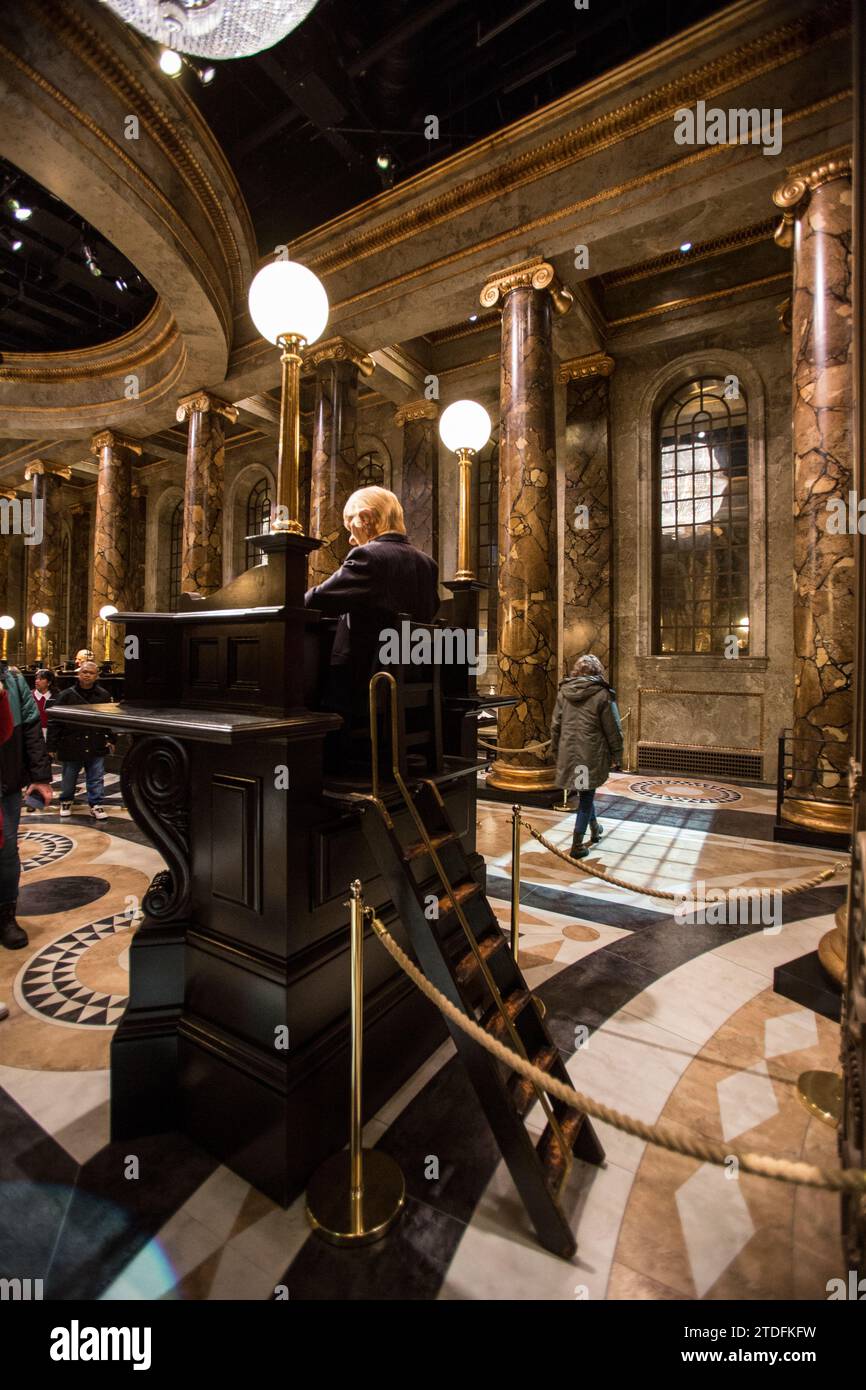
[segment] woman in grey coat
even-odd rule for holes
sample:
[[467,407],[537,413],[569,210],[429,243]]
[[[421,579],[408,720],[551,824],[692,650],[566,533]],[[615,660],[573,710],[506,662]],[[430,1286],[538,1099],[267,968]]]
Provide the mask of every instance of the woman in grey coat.
[[607,683],[601,663],[595,655],[585,654],[577,659],[571,673],[560,685],[551,726],[552,753],[557,765],[557,786],[569,790],[578,789],[579,797],[571,854],[577,858],[585,857],[590,851],[582,842],[588,825],[590,829],[590,845],[601,839],[602,832],[594,813],[594,793],[607,780],[612,766],[621,763],[623,748],[622,728],[613,690]]

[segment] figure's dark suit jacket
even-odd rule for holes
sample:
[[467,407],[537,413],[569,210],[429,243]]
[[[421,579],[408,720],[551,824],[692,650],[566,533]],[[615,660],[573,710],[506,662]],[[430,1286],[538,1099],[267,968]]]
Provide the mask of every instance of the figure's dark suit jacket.
[[416,621],[427,623],[433,621],[440,602],[437,588],[438,566],[432,558],[412,545],[404,533],[388,532],[350,551],[339,570],[305,594],[305,606],[339,617],[331,659],[331,668],[340,668],[338,685],[343,688],[351,680],[353,709],[365,708],[369,678],[377,667],[383,629],[396,628],[397,613],[407,614]]

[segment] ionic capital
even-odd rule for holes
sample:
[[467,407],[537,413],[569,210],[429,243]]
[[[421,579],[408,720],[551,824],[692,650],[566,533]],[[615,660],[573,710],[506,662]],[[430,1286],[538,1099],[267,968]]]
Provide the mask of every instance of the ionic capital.
[[615,360],[603,351],[590,354],[560,362],[557,372],[557,381],[562,384],[571,380],[598,377],[610,377],[615,369]]
[[26,465],[24,474],[25,480],[29,480],[34,476],[54,476],[69,480],[72,475],[71,467],[54,464],[36,458]]
[[315,344],[304,351],[304,366],[317,368],[321,363],[329,361],[347,361],[353,363],[365,377],[370,377],[375,370],[375,364],[371,356],[352,342],[339,336],[331,338]]
[[481,292],[480,302],[483,307],[491,309],[504,300],[512,290],[522,287],[530,287],[539,291],[549,290],[555,311],[559,314],[566,314],[573,301],[573,294],[560,280],[553,266],[538,256],[504,269],[488,279]]
[[439,402],[432,400],[423,399],[405,403],[396,408],[394,415],[394,423],[399,426],[403,426],[407,422],[424,419],[434,421],[438,418],[439,410]]
[[235,406],[217,397],[206,390],[200,390],[179,400],[176,411],[176,419],[178,423],[182,423],[189,419],[194,412],[203,413],[213,413],[224,417],[234,424],[238,418],[238,411]]
[[790,173],[784,182],[777,187],[773,194],[773,202],[783,213],[782,219],[774,234],[774,239],[780,246],[789,247],[793,244],[793,229],[795,220],[802,215],[814,190],[824,184],[840,178],[851,179],[852,161],[850,157],[825,161],[820,165],[808,171]]
[[144,448],[140,442],[113,430],[103,430],[92,436],[90,443],[90,453],[98,456],[102,449],[107,448],[113,451],[127,451],[140,456]]

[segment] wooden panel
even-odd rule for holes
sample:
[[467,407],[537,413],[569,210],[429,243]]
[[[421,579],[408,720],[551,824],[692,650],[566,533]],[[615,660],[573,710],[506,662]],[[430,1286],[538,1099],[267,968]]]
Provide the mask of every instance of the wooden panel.
[[194,689],[203,687],[215,691],[220,689],[220,643],[217,637],[194,637],[189,637],[188,652],[189,686]]
[[227,640],[227,685],[229,689],[257,693],[261,692],[261,669],[262,651],[259,636],[229,636]]
[[211,785],[212,847],[211,892],[215,896],[255,911],[261,911],[261,848],[260,825],[261,784],[258,778],[244,778],[218,774],[213,777]]

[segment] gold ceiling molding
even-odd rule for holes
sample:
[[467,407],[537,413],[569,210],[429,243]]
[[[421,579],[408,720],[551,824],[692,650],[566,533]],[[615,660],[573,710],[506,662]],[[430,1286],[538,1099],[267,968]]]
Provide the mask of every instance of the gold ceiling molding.
[[315,344],[304,351],[304,365],[307,369],[316,368],[322,363],[328,361],[349,362],[355,365],[364,377],[370,377],[375,370],[375,364],[372,358],[362,349],[343,337],[335,336]]
[[239,412],[235,406],[214,395],[206,390],[200,390],[180,399],[176,411],[176,420],[180,423],[187,421],[193,413],[211,413],[224,417],[233,424],[237,422]]
[[402,404],[395,410],[393,419],[396,426],[402,426],[406,423],[424,419],[433,421],[437,419],[439,411],[439,403],[434,400],[423,399]]
[[109,429],[98,432],[90,439],[90,454],[97,455],[104,449],[108,449],[112,451],[127,451],[139,456],[143,451],[143,446],[141,442],[114,430]]
[[813,191],[825,183],[841,178],[852,179],[852,161],[850,155],[843,158],[828,160],[801,174],[786,179],[773,193],[773,203],[783,211],[782,219],[775,231],[774,238],[779,245],[787,248],[794,244],[794,222],[803,212]]
[[555,311],[560,315],[567,313],[573,302],[572,292],[560,280],[554,267],[539,255],[499,271],[487,280],[480,294],[480,304],[488,310],[503,302],[513,290],[520,288],[531,288],[538,291],[549,291]]
[[[333,303],[331,307],[333,313],[354,307],[369,298],[388,290],[396,290],[410,281],[449,266],[472,255],[489,250],[518,236],[524,239],[563,219],[574,217],[601,203],[640,189],[671,174],[677,174],[698,163],[730,152],[732,147],[720,144],[700,147],[688,154],[656,169],[643,172],[619,184],[609,186],[563,207],[537,216],[528,221],[447,254]],[[849,87],[788,114],[783,119],[783,128],[842,101],[850,102],[853,90]],[[243,348],[231,363],[244,361],[243,355],[252,349],[251,356],[263,357],[270,349],[260,340]]]
[[670,301],[621,318],[611,320],[607,326],[612,329],[703,303],[715,301],[743,292],[752,290],[781,281],[790,282],[790,272],[786,271],[738,284],[715,291]]
[[708,259],[770,239],[774,232],[775,220],[770,218],[719,237],[697,244],[685,255],[678,251],[673,251],[602,276],[601,280],[605,289],[617,287],[677,267]]
[[[179,355],[165,376],[132,399],[125,396],[105,401],[101,400],[88,403],[76,403],[53,406],[34,404],[7,406],[7,410],[14,408],[16,415],[43,416],[74,415],[83,422],[89,416],[102,417],[116,409],[135,408],[160,399],[171,391],[185,371],[186,353],[184,349]],[[20,432],[25,432],[22,424]]]
[[437,374],[440,378],[457,373],[466,373],[481,366],[487,365],[492,362],[499,362],[501,358],[501,351],[488,354],[478,359],[447,368],[441,369]]
[[[0,365],[0,383],[41,383],[109,379],[148,365],[172,347],[179,335],[176,323],[170,317],[151,341],[142,343],[139,348],[128,349],[131,340],[140,335],[144,337],[153,324],[153,312],[138,326],[122,337],[94,348],[50,354],[5,354]],[[41,365],[63,358],[75,360],[67,365]],[[26,366],[35,358],[40,362],[39,366]],[[90,356],[92,364],[80,360]]]
[[[320,274],[332,273],[460,215],[628,139],[673,116],[677,110],[717,96],[799,58],[850,29],[849,0],[827,0],[810,13],[770,31],[633,100],[514,157],[415,207],[403,210],[377,227],[356,234],[333,248],[305,258],[305,263]],[[443,177],[443,170],[436,166],[409,190],[402,184],[394,192],[395,201]],[[571,94],[571,112],[576,112],[587,98],[585,88]],[[327,231],[328,224],[294,243],[292,251]],[[490,150],[490,141],[479,142],[477,150]],[[556,119],[567,113],[565,108],[556,107]],[[510,130],[511,142],[520,135]]]
[[615,369],[615,359],[605,352],[597,352],[564,361],[559,364],[557,371],[557,379],[560,384],[564,384],[571,380],[576,380],[597,377],[610,377]]
[[[54,0],[48,6],[53,36],[63,40],[67,49],[90,67],[109,89],[134,111],[156,145],[160,148],[194,196],[206,219],[215,229],[230,277],[234,296],[238,300],[245,294],[240,249],[222,201],[183,133],[182,123],[163,109],[122,59],[114,46],[104,40],[86,20],[79,9],[62,0]],[[237,204],[249,218],[235,177],[211,132],[198,114],[192,101],[185,103],[184,117],[196,128],[197,136],[221,165],[237,198]],[[138,50],[142,64],[152,60],[153,51],[127,28],[126,40]],[[250,244],[254,245],[250,224]]]
[[439,330],[435,330],[425,335],[427,341],[432,345],[438,345],[458,340],[487,331],[494,326],[498,328],[500,323],[500,315],[495,311],[490,313],[478,315],[475,322],[462,322]]
[[[16,67],[31,83],[66,111],[111,152],[133,174],[133,182],[128,183],[132,191],[137,185],[147,189],[151,196],[150,208],[169,234],[176,235],[177,215],[167,197],[142,167],[135,163],[120,144],[111,139],[93,118],[15,53],[0,43],[0,56]],[[195,264],[203,280],[207,283],[210,301],[220,315],[227,341],[230,341],[233,326],[230,315],[223,310],[221,287],[211,272],[210,257],[188,223],[183,227],[187,243],[194,243],[197,253]]]

